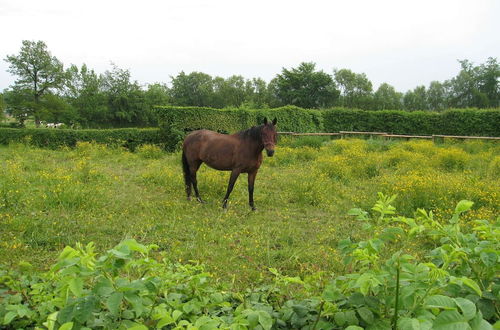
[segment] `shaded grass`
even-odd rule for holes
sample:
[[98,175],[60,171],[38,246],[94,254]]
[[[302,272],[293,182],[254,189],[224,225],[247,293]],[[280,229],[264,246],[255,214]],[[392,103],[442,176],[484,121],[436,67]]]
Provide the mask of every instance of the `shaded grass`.
[[[5,165],[0,169],[0,256],[2,263],[15,264],[24,259],[41,268],[50,263],[64,246],[95,241],[99,250],[109,249],[125,238],[134,238],[143,243],[155,243],[173,261],[199,260],[222,281],[244,287],[256,285],[270,277],[268,267],[274,267],[287,274],[305,276],[319,272],[342,273],[343,269],[336,247],[339,240],[350,237],[354,240],[368,238],[370,233],[361,231],[361,225],[346,215],[350,208],[359,207],[369,210],[376,199],[376,193],[398,194],[396,207],[409,217],[418,206],[431,209],[440,217],[448,217],[458,200],[469,199],[477,202],[469,217],[495,219],[500,204],[498,162],[500,146],[489,143],[473,143],[440,145],[419,141],[401,142],[352,140],[321,141],[321,145],[296,144],[283,141],[274,158],[266,158],[257,178],[255,196],[258,212],[251,212],[247,204],[246,174],[240,177],[232,194],[228,212],[222,212],[221,201],[227,185],[228,173],[216,171],[203,166],[198,177],[200,191],[208,204],[185,201],[179,153],[163,154],[153,147],[139,148],[136,153],[85,143],[74,149],[48,150],[31,148],[20,144],[0,148],[0,162]],[[408,249],[419,250],[418,242],[409,242]]]

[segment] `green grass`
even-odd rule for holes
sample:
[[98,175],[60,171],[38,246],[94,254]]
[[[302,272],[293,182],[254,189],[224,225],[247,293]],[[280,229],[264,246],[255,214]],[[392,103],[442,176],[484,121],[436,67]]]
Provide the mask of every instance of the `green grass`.
[[[0,224],[0,261],[14,265],[23,259],[42,269],[52,262],[64,246],[95,241],[98,250],[105,251],[126,238],[134,238],[143,244],[156,243],[172,262],[200,261],[222,282],[233,283],[238,287],[251,287],[271,278],[268,268],[273,266],[285,274],[305,276],[321,272],[342,274],[344,270],[337,248],[338,241],[350,237],[355,240],[369,238],[372,233],[363,231],[357,221],[347,215],[349,208],[358,207],[369,210],[377,198],[377,191],[398,195],[395,205],[401,213],[409,216],[419,207],[433,210],[438,218],[446,218],[453,213],[453,208],[462,198],[474,201],[474,208],[467,216],[471,218],[495,219],[499,215],[500,197],[500,145],[493,143],[472,142],[444,145],[417,141],[403,142],[351,140],[318,140],[294,141],[285,139],[277,149],[275,157],[265,158],[256,180],[255,202],[258,209],[255,213],[248,208],[246,174],[240,177],[231,196],[228,212],[221,210],[221,203],[227,184],[228,172],[219,172],[202,166],[198,178],[200,191],[207,204],[185,201],[179,153],[167,154],[152,146],[144,146],[135,153],[82,142],[76,149],[49,150],[33,148],[20,144],[0,147]],[[418,253],[419,242],[408,242],[404,248]]]

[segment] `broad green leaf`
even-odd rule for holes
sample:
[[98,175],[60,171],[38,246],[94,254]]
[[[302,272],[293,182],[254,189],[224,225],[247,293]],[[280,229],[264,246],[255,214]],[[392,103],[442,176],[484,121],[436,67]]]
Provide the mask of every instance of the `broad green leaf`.
[[470,330],[471,328],[463,316],[459,314],[456,310],[448,310],[440,313],[436,318],[433,325],[433,330]]
[[217,329],[220,322],[207,316],[201,316],[201,317],[197,319],[194,325],[200,330],[208,330]]
[[142,314],[144,310],[144,306],[143,306],[141,297],[136,293],[131,292],[127,292],[124,296],[127,301],[131,304],[134,311],[135,312],[137,317]]
[[246,316],[249,323],[250,328],[254,328],[258,326],[259,322],[259,316],[257,312],[252,310],[247,310],[244,312]]
[[425,304],[427,308],[433,308],[452,309],[456,309],[456,305],[453,299],[449,297],[441,295],[434,295],[427,298]]
[[358,308],[357,311],[360,317],[368,324],[372,324],[374,320],[374,315],[370,309],[366,307],[360,307],[362,308]]
[[480,311],[484,319],[490,319],[494,317],[495,313],[495,306],[492,300],[486,299],[481,299],[476,303],[477,307]]
[[331,302],[335,301],[343,296],[338,288],[337,288],[333,285],[328,285],[323,292],[322,296],[326,301],[330,301]]
[[176,325],[179,326],[175,328],[183,329],[185,328],[187,329],[191,329],[189,328],[192,324],[188,321],[186,320],[182,320]]
[[267,330],[271,329],[273,322],[271,317],[268,312],[262,311],[258,311],[258,316],[259,324],[266,330]]
[[127,239],[123,241],[122,240],[121,244],[126,245],[129,249],[133,251],[137,251],[141,253],[145,254],[148,252],[148,248],[146,246],[139,243],[134,239]]
[[59,330],[71,330],[73,327],[73,322],[68,322],[66,323],[65,323],[59,327]]
[[359,323],[359,321],[357,317],[356,316],[355,312],[351,310],[349,310],[345,312],[345,317],[348,325],[358,325]]
[[491,251],[484,251],[480,253],[480,258],[481,260],[486,266],[491,267],[497,264],[497,255],[495,252]]
[[419,330],[421,329],[419,320],[414,318],[402,318],[398,320],[398,328],[400,329],[415,330]]
[[176,321],[177,321],[179,317],[183,314],[183,312],[178,310],[174,310],[172,314],[172,316],[175,322]]
[[469,322],[472,328],[472,330],[485,330],[500,329],[500,321],[496,321],[498,322],[492,327],[488,322],[484,320],[481,311],[478,311],[474,318]]
[[13,320],[17,317],[17,313],[12,311],[9,312],[5,314],[3,324],[6,325],[10,324],[12,321]]
[[80,301],[76,304],[75,313],[75,319],[81,323],[84,323],[92,317],[92,315],[96,302],[96,298],[93,296],[88,296],[80,299],[82,300]]
[[120,307],[123,297],[123,293],[121,292],[114,292],[114,293],[110,295],[106,302],[106,305],[110,312],[114,315],[118,315]]
[[113,249],[109,250],[108,252],[112,254],[116,257],[120,259],[130,259],[131,255],[131,252],[128,246],[124,245],[122,246],[118,246]]
[[461,200],[457,205],[455,209],[455,213],[458,214],[460,214],[469,210],[470,210],[474,203],[471,201],[465,200]]
[[47,321],[42,324],[46,327],[47,327],[48,330],[54,330],[58,316],[58,312],[54,312],[47,317]]
[[388,228],[384,228],[382,232],[379,236],[382,240],[387,241],[396,241],[400,238],[398,237],[403,237],[405,236],[405,232],[402,228],[398,227],[386,227]]
[[165,326],[170,324],[174,323],[174,319],[169,315],[167,314],[166,316],[159,320],[159,321],[156,326],[157,329],[160,329]]
[[360,290],[361,293],[366,296],[369,292],[371,288],[372,289],[375,288],[381,284],[379,280],[371,273],[362,273],[356,281],[356,285],[359,286]]
[[73,304],[67,304],[64,308],[60,310],[57,316],[57,322],[61,324],[69,322],[74,319],[75,313],[75,305]]
[[459,307],[464,317],[467,321],[471,320],[475,317],[476,313],[476,308],[475,304],[471,301],[467,299],[463,298],[454,298],[454,299],[456,303]]
[[347,330],[363,330],[363,328],[355,325],[351,325],[346,328],[344,329]]
[[106,296],[111,294],[114,291],[113,284],[109,279],[103,276],[99,277],[99,278],[92,291],[98,295],[102,296]]
[[347,323],[346,317],[344,312],[338,312],[334,314],[334,318],[335,322],[338,326],[342,326]]
[[75,277],[77,278],[72,278],[68,283],[70,289],[73,294],[77,297],[81,297],[83,293],[83,280],[79,277]]
[[482,292],[479,286],[475,281],[471,279],[466,277],[463,277],[459,279],[461,279],[463,283],[464,284],[472,289],[480,296],[482,296]]

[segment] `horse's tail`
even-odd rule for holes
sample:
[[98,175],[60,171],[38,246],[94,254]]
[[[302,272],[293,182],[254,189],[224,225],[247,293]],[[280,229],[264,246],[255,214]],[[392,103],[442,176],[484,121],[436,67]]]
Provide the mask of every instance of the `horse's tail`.
[[184,178],[186,188],[190,187],[191,184],[190,173],[189,165],[184,151],[182,153],[182,163]]

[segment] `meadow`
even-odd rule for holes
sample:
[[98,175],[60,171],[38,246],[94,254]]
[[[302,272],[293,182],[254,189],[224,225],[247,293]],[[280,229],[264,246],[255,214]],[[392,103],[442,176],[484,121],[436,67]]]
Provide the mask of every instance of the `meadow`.
[[[443,221],[451,216],[457,203],[465,198],[475,203],[464,218],[494,221],[498,217],[500,205],[500,145],[496,143],[464,142],[437,144],[427,141],[402,142],[379,140],[304,138],[283,138],[279,142],[275,157],[265,159],[257,177],[255,197],[257,212],[252,212],[248,206],[246,176],[241,176],[235,186],[227,213],[221,209],[221,201],[227,185],[228,173],[216,171],[202,166],[198,177],[200,192],[207,203],[188,202],[184,195],[179,153],[165,153],[156,146],[145,145],[132,152],[91,143],[79,143],[76,148],[52,150],[35,148],[21,143],[0,147],[0,249],[1,264],[15,266],[21,261],[29,262],[39,269],[45,269],[65,246],[94,241],[98,251],[105,251],[128,237],[144,244],[156,244],[170,262],[200,262],[219,281],[238,289],[258,286],[274,277],[269,267],[291,276],[317,277],[321,274],[341,274],[347,271],[337,248],[339,242],[347,237],[355,241],[369,238],[374,233],[364,229],[354,217],[347,214],[351,208],[371,209],[381,192],[388,196],[398,195],[393,203],[400,214],[411,217],[418,208],[432,210],[436,219]],[[425,243],[413,240],[403,243],[402,249],[418,255]]]

